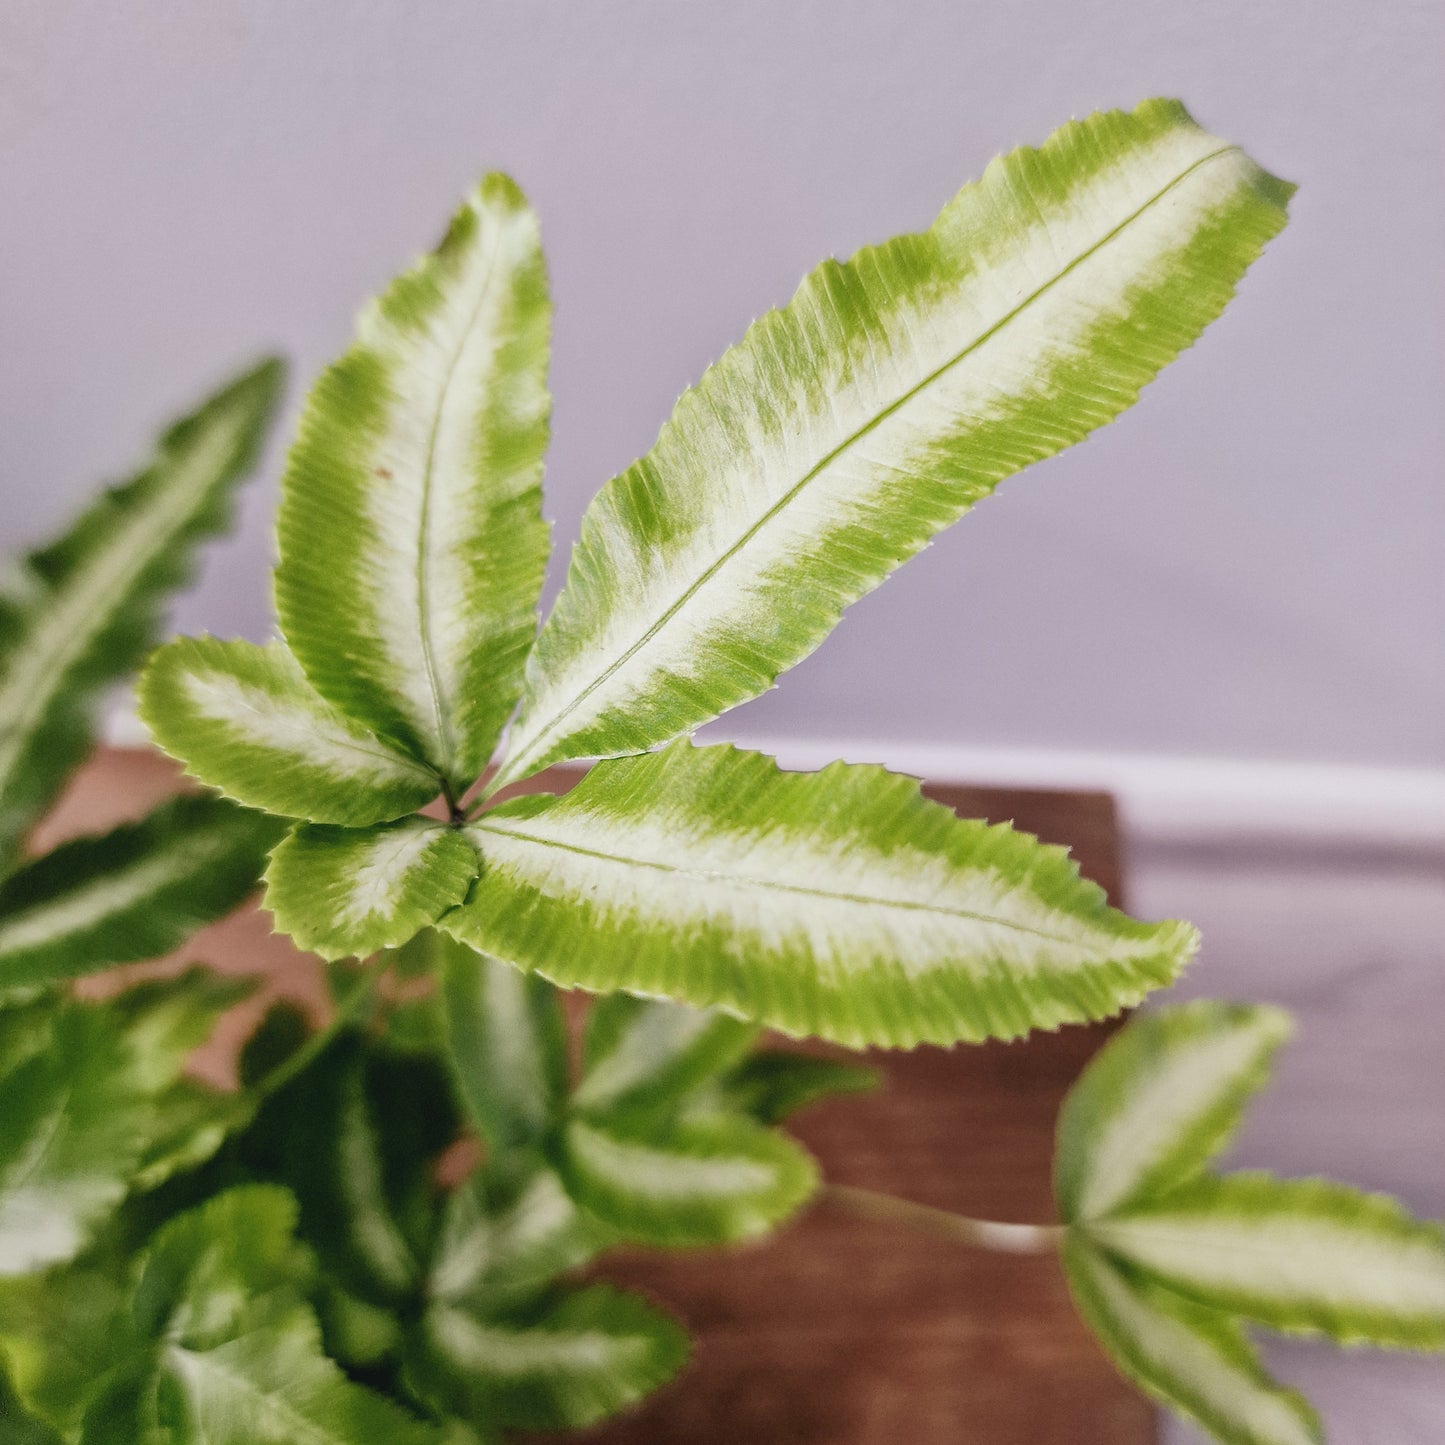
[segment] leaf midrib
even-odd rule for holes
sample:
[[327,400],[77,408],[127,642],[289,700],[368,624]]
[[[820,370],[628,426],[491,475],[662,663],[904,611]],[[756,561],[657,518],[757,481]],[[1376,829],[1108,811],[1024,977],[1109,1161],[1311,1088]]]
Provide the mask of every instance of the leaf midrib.
[[[494,245],[490,259],[483,258],[484,272],[480,291],[445,371],[428,437],[422,484],[422,502],[417,541],[418,623],[423,663],[428,682],[437,729],[441,768],[449,782],[469,785],[471,780],[452,777],[456,759],[448,706],[444,703],[432,632],[432,604],[430,580],[430,567],[432,552],[432,500],[436,452],[442,421],[461,360],[471,339],[471,332],[490,296],[497,271]],[[481,212],[474,209],[483,247],[496,228],[484,225]]]
[[[385,763],[397,776],[437,783],[437,774],[431,767],[412,756],[387,748],[369,733],[364,737],[352,729],[358,726],[314,692],[309,697],[295,690],[310,686],[303,678],[286,678],[276,691],[268,691],[268,682],[252,680],[220,668],[209,669],[209,677],[217,687],[235,686],[230,702],[235,713],[250,713],[260,725],[249,733],[243,724],[222,718],[243,744],[265,743],[267,734],[278,719],[303,736],[321,733],[318,721],[331,725],[322,735],[327,743],[339,749],[350,751],[370,761]],[[296,703],[298,711],[289,717],[279,714],[276,704]],[[303,708],[316,708],[316,713],[307,713]],[[254,699],[261,698],[264,707]]]
[[310,1442],[314,1445],[343,1445],[343,1438],[300,1413],[285,1396],[267,1388],[249,1376],[221,1362],[216,1356],[217,1350],[201,1351],[191,1349],[181,1344],[171,1343],[166,1351],[189,1379],[208,1374],[225,1383],[237,1395],[248,1398],[261,1406],[272,1420],[293,1432],[293,1440],[299,1445]]
[[[0,795],[9,790],[4,785],[26,749],[35,721],[45,715],[76,663],[97,636],[113,623],[115,609],[128,590],[195,515],[198,493],[207,494],[208,458],[225,453],[234,446],[234,424],[218,435],[214,433],[176,465],[193,471],[189,485],[166,487],[162,477],[158,496],[149,507],[144,504],[113,534],[58,594],[49,590],[35,603],[42,616],[6,673],[0,688],[0,708],[9,696],[21,699],[8,724],[0,712]],[[132,546],[138,533],[144,535],[150,522],[157,526],[157,542],[151,546]],[[164,457],[155,463],[155,469],[166,466]]]
[[1114,240],[1135,221],[1203,166],[1222,156],[1239,151],[1239,147],[1228,144],[1196,160],[987,329],[837,445],[819,461],[733,544],[705,569],[639,638],[536,732],[525,749],[504,764],[492,782],[492,789],[527,775],[521,760],[538,754],[542,742],[657,635],[728,562],[744,548],[824,470],[843,454],[994,336],[1042,296]]
[[[734,887],[747,887],[828,901],[853,903],[867,907],[896,909],[963,919],[1032,936],[1068,947],[1078,947],[1079,940],[977,911],[906,900],[900,900],[789,883],[753,876],[742,876],[603,851],[489,823],[485,819],[471,825],[473,831],[486,832],[610,863],[645,869],[708,883],[719,883]],[[487,876],[484,863],[482,877]]]

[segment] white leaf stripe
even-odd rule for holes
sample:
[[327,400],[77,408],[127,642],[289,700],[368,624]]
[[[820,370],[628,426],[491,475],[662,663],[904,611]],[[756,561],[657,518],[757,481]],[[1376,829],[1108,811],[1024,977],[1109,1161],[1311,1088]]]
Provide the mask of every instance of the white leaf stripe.
[[1340,1342],[1423,1349],[1445,1348],[1445,1235],[1438,1226],[1414,1220],[1392,1200],[1319,1180],[1283,1181],[1264,1174],[1242,1173],[1197,1182],[1128,1213],[1088,1224],[1087,1234],[1114,1255],[1202,1304],[1235,1312],[1281,1331],[1324,1334]]
[[46,985],[113,965],[163,955],[180,944],[197,928],[229,912],[255,888],[267,852],[283,825],[215,798],[185,797],[164,804],[139,822],[122,825],[106,834],[72,840],[13,874],[0,885],[0,990]]
[[154,1124],[153,1092],[144,1085],[134,1048],[113,1012],[71,1002],[56,1013],[42,1047],[7,1071],[1,1081],[7,1106],[0,1114],[0,1277],[22,1275],[75,1257],[126,1195]]
[[207,838],[177,837],[161,850],[141,857],[115,872],[87,879],[78,889],[39,901],[0,920],[0,970],[11,957],[92,930],[148,901],[159,890],[172,885],[193,871],[213,864],[231,845],[223,835]]
[[485,178],[456,216],[437,251],[399,279],[361,319],[354,349],[323,375],[312,394],[283,485],[275,595],[284,634],[317,689],[357,721],[408,746],[462,789],[482,771],[519,692],[547,555],[547,529],[540,512],[540,479],[550,405],[545,382],[551,308],[535,219],[512,181],[495,174]]
[[69,667],[90,643],[158,551],[190,523],[199,502],[206,498],[241,440],[249,418],[240,413],[222,414],[218,427],[198,433],[191,449],[173,458],[170,487],[156,488],[143,505],[122,519],[109,546],[69,579],[69,586],[37,609],[37,619],[24,648],[8,657],[4,687],[0,694],[0,777],[13,768],[20,747],[49,704],[57,683],[65,679]]
[[1129,406],[1145,383],[1216,316],[1261,245],[1282,226],[1288,188],[1194,125],[1174,103],[1148,102],[1130,116],[1115,112],[1065,126],[1040,151],[1015,151],[958,196],[929,230],[818,268],[784,310],[767,314],[679,403],[651,453],[603,489],[588,511],[567,584],[529,662],[526,693],[497,786],[566,757],[615,755],[664,742],[759,692],[820,642],[843,611],[1012,472],[1079,439]]
[[526,1375],[539,1370],[561,1373],[624,1371],[641,1363],[649,1344],[643,1337],[608,1334],[598,1330],[572,1331],[510,1328],[500,1324],[488,1325],[457,1310],[442,1308],[434,1312],[430,1325],[441,1347],[456,1360],[464,1360],[470,1372],[509,1376]]
[[625,1239],[674,1246],[712,1244],[758,1236],[789,1215],[809,1197],[816,1183],[816,1172],[809,1157],[789,1139],[741,1117],[688,1120],[667,1130],[617,1122],[604,1125],[579,1119],[568,1123],[563,1137],[562,1174],[575,1200]]
[[45,805],[86,746],[92,697],[138,664],[153,639],[162,595],[187,576],[192,542],[224,524],[228,491],[250,465],[280,385],[280,365],[269,362],[231,384],[163,436],[151,467],[129,484],[104,495],[63,539],[29,561],[33,585],[0,606],[0,854]]
[[682,743],[658,753],[601,764],[563,798],[531,798],[497,808],[472,827],[484,866],[466,905],[441,919],[444,930],[565,986],[627,991],[728,1010],[795,1034],[815,1033],[845,1044],[910,1044],[1001,1037],[1111,1013],[1175,976],[1194,950],[1195,934],[1185,923],[1139,924],[1109,908],[1100,889],[1081,880],[1065,853],[1005,827],[966,821],[921,797],[916,782],[873,768],[837,764],[812,775],[785,774],[761,754]]
[[541,1140],[558,1113],[568,1079],[565,1028],[555,990],[543,980],[439,934],[436,941],[449,1061],[460,1097],[472,1121],[494,1149]]
[[439,775],[349,721],[313,690],[285,645],[184,638],[166,645],[153,656],[139,687],[140,713],[160,747],[186,765],[187,771],[247,805],[316,822],[358,826],[395,819],[433,800],[442,789]]
[[430,820],[412,817],[365,830],[306,824],[298,825],[274,851],[265,876],[265,906],[273,912],[280,930],[290,935],[298,945],[330,959],[368,955],[383,948],[398,947],[464,897],[478,866],[474,848],[460,832]]
[[1199,1001],[1135,1017],[1095,1058],[1071,1092],[1060,1115],[1055,1173],[1061,1212],[1067,1220],[1096,1218],[1189,1181],[1222,1148],[1238,1123],[1245,1103],[1266,1082],[1273,1054],[1293,1030],[1288,1016],[1275,1008]]
[[639,999],[615,993],[596,1000],[588,1017],[584,1076],[571,1097],[574,1107],[584,1111],[607,1111],[636,1101],[675,1104],[681,1094],[736,1062],[756,1037],[756,1027],[717,1012],[693,1009],[663,1001]]
[[1196,1423],[1226,1445],[1319,1445],[1323,1438],[1313,1412],[1300,1396],[1278,1385],[1265,1374],[1238,1326],[1232,1321],[1164,1291],[1128,1281],[1094,1249],[1075,1237],[1065,1244],[1064,1260],[1070,1288],[1082,1315],[1124,1373],[1144,1391]]
[[403,1294],[417,1277],[418,1265],[388,1203],[384,1169],[365,1092],[364,1072],[360,1064],[348,1070],[340,1081],[340,1112],[337,1123],[335,1180],[347,1208],[342,1228],[373,1279],[397,1295]]
[[412,1384],[450,1413],[523,1429],[565,1429],[589,1425],[646,1396],[677,1372],[688,1354],[687,1337],[677,1324],[633,1295],[598,1285],[564,1295],[558,1302],[519,1320],[486,1320],[455,1306],[434,1305],[426,1312],[410,1352],[408,1375]]
[[[351,1381],[324,1351],[320,1330],[308,1307],[293,1305],[275,1325],[254,1329],[206,1350],[164,1342],[157,1357],[158,1368],[167,1381],[162,1394],[181,1408],[193,1439],[209,1445],[434,1445],[436,1432],[381,1395]],[[163,1439],[159,1431],[138,1438]]]
[[497,1199],[494,1181],[485,1174],[474,1177],[456,1191],[446,1205],[441,1240],[434,1257],[428,1287],[431,1298],[443,1301],[496,1303],[499,1299],[535,1292],[558,1274],[587,1262],[610,1236],[600,1224],[581,1213],[552,1168],[539,1166],[532,1175]]

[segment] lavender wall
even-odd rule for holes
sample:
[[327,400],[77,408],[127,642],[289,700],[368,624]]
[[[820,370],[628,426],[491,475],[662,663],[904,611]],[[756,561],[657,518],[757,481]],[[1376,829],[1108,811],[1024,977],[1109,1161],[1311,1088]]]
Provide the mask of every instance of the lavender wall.
[[[751,733],[938,744],[1056,746],[1425,765],[1445,763],[1445,510],[1441,442],[1445,120],[1440,63],[1445,8],[1425,0],[1161,4],[1154,0],[669,3],[665,0],[382,3],[69,3],[9,0],[0,11],[0,546],[38,539],[100,478],[121,471],[161,418],[249,352],[279,345],[304,376],[345,343],[354,306],[434,235],[460,193],[488,166],[516,173],[541,212],[558,302],[550,505],[565,549],[590,491],[647,445],[678,391],[821,256],[921,224],[998,149],[1041,138],[1067,115],[1164,91],[1300,185],[1294,224],[1247,283],[1234,311],[1118,425],[1006,490],[851,615],[832,642],[737,724]],[[180,609],[183,627],[264,636],[275,461],[247,504],[242,532]]]

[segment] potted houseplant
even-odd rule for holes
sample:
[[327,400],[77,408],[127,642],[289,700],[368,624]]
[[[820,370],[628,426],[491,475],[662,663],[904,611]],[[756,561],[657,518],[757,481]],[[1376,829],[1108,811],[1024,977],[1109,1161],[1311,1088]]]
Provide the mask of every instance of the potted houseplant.
[[[541,512],[550,303],[536,220],[512,181],[492,174],[467,199],[438,247],[363,314],[356,343],[314,386],[283,480],[273,643],[177,639],[153,654],[140,681],[141,713],[159,744],[216,794],[173,802],[143,822],[26,858],[22,840],[84,749],[96,690],[137,664],[155,636],[157,605],[252,458],[279,380],[269,363],[232,384],[165,437],[155,464],[30,562],[0,615],[0,778],[9,873],[0,889],[0,1365],[0,1438],[50,1442],[461,1442],[590,1424],[645,1397],[683,1364],[686,1335],[649,1301],[576,1275],[609,1245],[718,1246],[764,1234],[804,1205],[820,1185],[813,1161],[778,1125],[798,1102],[862,1082],[845,1064],[757,1049],[760,1025],[850,1046],[954,1045],[1108,1017],[1172,981],[1195,951],[1194,929],[1117,913],[1059,849],[925,802],[912,780],[853,765],[791,775],[760,754],[692,744],[692,730],[764,689],[821,642],[843,610],[1011,474],[1108,422],[1215,317],[1284,217],[1290,189],[1168,101],[1090,117],[996,162],[924,231],[822,265],[683,396],[651,452],[602,489],[589,509],[560,600],[536,628],[549,537]],[[1404,1348],[1445,1346],[1445,1243],[1390,1201],[1331,1184],[1209,1172],[1289,1026],[1276,1009],[1199,1002],[1136,1019],[1090,1065],[1059,1121],[1056,1224],[952,1220],[966,1241],[1060,1255],[1081,1314],[1129,1378],[1224,1441],[1277,1445],[1320,1438],[1310,1407],[1262,1372],[1241,1322]],[[198,971],[81,1001],[69,980],[164,951],[237,902],[261,873],[276,927],[328,961],[334,1013],[320,1028],[277,1007],[244,1048],[237,1091],[206,1089],[182,1070],[236,990]],[[592,992],[580,1066],[571,1061],[558,987]],[[835,1203],[907,1221],[909,1203],[834,1188]],[[514,792],[549,768],[591,762],[559,792]]]

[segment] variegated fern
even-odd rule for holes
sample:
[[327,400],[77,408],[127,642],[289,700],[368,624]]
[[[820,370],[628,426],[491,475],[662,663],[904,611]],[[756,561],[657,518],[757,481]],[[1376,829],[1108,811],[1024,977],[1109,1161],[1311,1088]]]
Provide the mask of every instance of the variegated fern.
[[[298,820],[268,870],[268,901],[282,930],[330,958],[401,945],[427,925],[560,984],[656,994],[855,1045],[970,1041],[1107,1016],[1175,977],[1196,946],[1187,924],[1140,925],[1111,910],[1061,853],[1013,831],[960,821],[881,769],[838,765],[810,777],[785,775],[766,757],[691,745],[687,732],[759,692],[821,642],[843,611],[1010,474],[1110,421],[1221,309],[1262,244],[1283,225],[1289,189],[1165,102],[1068,125],[1039,150],[1016,151],[959,194],[929,230],[823,265],[684,396],[650,454],[603,488],[589,510],[561,597],[532,645],[547,547],[539,481],[547,431],[548,298],[536,224],[512,182],[488,176],[457,215],[440,246],[363,315],[356,344],[315,386],[283,484],[275,594],[284,643],[177,642],[156,656],[142,685],[142,711],[159,743],[202,779],[243,803]],[[571,793],[490,805],[499,788],[561,761],[604,758]],[[494,773],[483,774],[519,696],[522,704]],[[415,811],[440,795],[449,816],[426,819]]]
[[[764,1234],[816,1192],[815,1164],[777,1125],[804,1102],[872,1082],[852,1066],[757,1047],[760,1026],[856,1045],[954,1044],[1109,1016],[1176,978],[1196,946],[1188,924],[1137,922],[1112,909],[1061,850],[927,803],[912,780],[842,763],[800,776],[755,753],[691,744],[691,731],[762,691],[821,642],[844,610],[1012,473],[1111,421],[1215,317],[1284,217],[1290,189],[1166,101],[1080,121],[995,163],[924,231],[822,266],[684,395],[650,453],[604,487],[588,510],[561,595],[539,632],[550,303],[536,220],[512,181],[490,175],[468,199],[440,244],[363,315],[355,345],[313,388],[282,484],[274,643],[179,639],[155,653],[140,684],[141,710],[159,744],[218,792],[19,866],[0,885],[0,1270],[0,1441],[114,1442],[480,1442],[503,1430],[581,1427],[637,1401],[679,1369],[687,1340],[642,1299],[569,1277],[612,1243],[697,1247]],[[1080,1311],[1126,1375],[1227,1443],[1283,1445],[1320,1438],[1308,1406],[1264,1375],[1240,1322],[1395,1347],[1445,1348],[1445,1242],[1389,1201],[1318,1182],[1207,1173],[1288,1028],[1275,1010],[1198,1003],[1135,1020],[1100,1054],[1068,1101],[1058,1131],[1058,1227],[976,1222],[837,1187],[823,1197],[872,1214],[926,1220],[985,1247],[1059,1251]],[[274,383],[261,371],[170,433],[157,466],[32,564],[0,612],[0,839],[13,853],[83,746],[80,704],[148,644],[154,602],[248,455]],[[198,973],[83,1004],[62,987],[81,972],[166,951],[244,892],[267,847],[266,904],[297,943],[331,960],[336,1017],[320,1031],[278,1006],[245,1048],[239,1092],[222,1096],[178,1077],[183,1057],[233,995]],[[595,992],[576,1073],[555,984]],[[553,765],[593,767],[560,792],[503,793]],[[456,1170],[458,1134],[484,1141],[481,1166]]]

